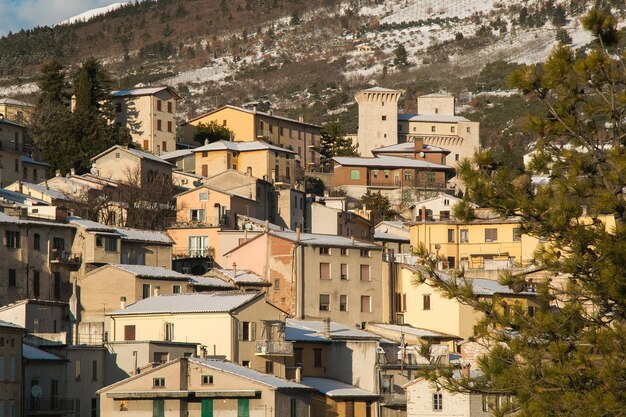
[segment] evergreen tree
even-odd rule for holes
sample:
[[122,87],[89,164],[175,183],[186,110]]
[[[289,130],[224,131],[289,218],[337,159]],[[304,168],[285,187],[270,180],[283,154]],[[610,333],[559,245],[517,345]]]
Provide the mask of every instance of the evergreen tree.
[[324,167],[329,168],[332,166],[332,158],[338,156],[358,156],[358,146],[353,144],[351,138],[346,138],[342,126],[337,122],[328,122],[323,127],[321,133],[321,148],[320,152],[321,162]]
[[199,123],[196,127],[196,131],[194,135],[194,140],[203,144],[208,140],[209,144],[221,140],[234,140],[235,136],[233,131],[215,121],[211,121],[207,123]]
[[[461,163],[459,174],[466,184],[469,197],[480,205],[491,207],[503,216],[518,215],[524,233],[544,241],[536,252],[534,261],[548,276],[561,278],[537,283],[537,293],[544,306],[531,315],[519,305],[507,310],[498,305],[497,299],[486,301],[476,296],[461,271],[454,272],[454,279],[446,279],[436,271],[436,261],[423,247],[420,251],[426,269],[418,278],[421,282],[427,274],[443,293],[483,313],[483,318],[475,328],[475,339],[492,347],[479,361],[482,377],[451,378],[451,370],[444,369],[429,375],[447,389],[495,395],[510,394],[514,398],[510,407],[499,411],[499,415],[515,411],[517,416],[620,416],[626,407],[626,224],[626,122],[626,71],[623,51],[616,48],[617,33],[615,18],[593,9],[583,20],[583,27],[592,32],[596,40],[593,49],[585,56],[577,57],[567,46],[559,45],[542,65],[523,67],[512,75],[512,82],[518,89],[543,101],[548,116],[530,116],[529,126],[538,138],[532,163],[521,172],[493,162],[490,152],[480,153],[475,164]],[[517,290],[531,287],[524,275],[502,274],[499,282]],[[537,175],[548,176],[548,184],[534,185],[532,178]]]
[[394,64],[397,66],[408,66],[408,54],[406,49],[403,44],[400,44],[395,48],[394,53],[395,57],[394,60]]
[[366,209],[371,211],[370,216],[370,220],[372,224],[376,224],[384,220],[388,220],[397,214],[391,207],[390,199],[379,191],[376,193],[372,193],[368,192],[361,197],[361,202],[365,207]]

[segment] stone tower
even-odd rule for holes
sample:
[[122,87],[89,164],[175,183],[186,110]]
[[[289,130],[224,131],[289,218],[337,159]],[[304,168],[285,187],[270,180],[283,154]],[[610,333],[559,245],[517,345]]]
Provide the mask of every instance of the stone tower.
[[378,87],[375,87],[358,92],[355,97],[358,107],[359,114],[357,140],[360,155],[364,157],[373,157],[370,150],[398,143],[398,101],[401,95],[401,91]]

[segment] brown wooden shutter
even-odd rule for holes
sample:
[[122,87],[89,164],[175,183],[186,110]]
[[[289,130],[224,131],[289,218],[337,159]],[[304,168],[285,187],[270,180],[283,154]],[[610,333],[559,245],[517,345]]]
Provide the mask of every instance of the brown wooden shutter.
[[124,328],[124,340],[127,341],[131,341],[135,340],[135,325],[125,325]]

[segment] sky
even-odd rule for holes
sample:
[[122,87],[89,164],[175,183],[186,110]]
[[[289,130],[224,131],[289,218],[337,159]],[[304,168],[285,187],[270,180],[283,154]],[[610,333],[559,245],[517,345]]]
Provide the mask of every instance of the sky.
[[28,29],[37,26],[52,25],[68,18],[79,14],[88,10],[109,5],[118,2],[123,2],[123,0],[0,0],[0,35],[5,35],[10,31],[15,32],[21,29]]

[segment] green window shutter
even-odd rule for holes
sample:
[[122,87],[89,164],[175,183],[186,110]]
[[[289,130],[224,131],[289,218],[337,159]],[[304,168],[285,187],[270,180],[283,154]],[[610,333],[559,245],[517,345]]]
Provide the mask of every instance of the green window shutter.
[[297,415],[297,401],[295,398],[291,398],[290,401],[290,417],[296,417]]
[[238,399],[238,410],[237,417],[249,417],[249,399],[245,398],[247,399]]
[[360,178],[360,171],[355,169],[352,169],[350,173],[351,180],[359,180]]
[[201,417],[213,417],[213,400],[211,399],[202,399],[201,402]]
[[164,409],[164,400],[162,399],[154,399],[153,402],[153,417],[163,417],[165,416]]

